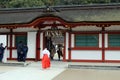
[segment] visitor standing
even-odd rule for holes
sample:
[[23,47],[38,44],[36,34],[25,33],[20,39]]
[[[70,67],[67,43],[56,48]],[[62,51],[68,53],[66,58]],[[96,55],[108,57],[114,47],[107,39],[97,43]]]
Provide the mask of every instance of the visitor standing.
[[0,62],[2,62],[4,55],[4,51],[6,47],[3,47],[3,43],[0,43]]
[[20,61],[21,61],[23,52],[22,50],[23,46],[23,42],[21,41],[20,41],[17,46],[17,60]]

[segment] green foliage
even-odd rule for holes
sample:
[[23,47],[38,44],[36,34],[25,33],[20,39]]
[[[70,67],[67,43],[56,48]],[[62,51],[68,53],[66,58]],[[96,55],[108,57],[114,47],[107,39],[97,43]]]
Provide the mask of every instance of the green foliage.
[[16,7],[15,8],[28,7],[36,7],[43,6],[45,4],[40,0],[12,0],[8,3],[10,4],[6,7],[12,8]]
[[42,1],[46,6],[50,6],[59,5],[61,2],[62,1],[64,0],[42,0]]
[[28,7],[34,7],[49,6],[64,5],[75,5],[90,4],[101,4],[105,3],[103,4],[108,3],[120,3],[120,0],[0,0],[0,8],[20,8],[25,7],[23,8]]
[[6,8],[9,2],[10,1],[12,0],[0,0],[0,7],[2,8]]
[[77,3],[77,5],[84,4],[91,4],[104,3],[110,3],[112,1],[110,0],[64,0],[64,2],[66,5],[70,5],[68,4],[72,5],[76,5]]

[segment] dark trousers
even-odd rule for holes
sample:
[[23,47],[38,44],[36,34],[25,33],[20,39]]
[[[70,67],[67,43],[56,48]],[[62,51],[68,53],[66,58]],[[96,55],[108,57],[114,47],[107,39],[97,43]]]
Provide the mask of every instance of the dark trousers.
[[62,51],[57,51],[58,55],[58,59],[60,60],[60,57],[63,56]]
[[0,54],[0,62],[2,62],[3,56],[3,54]]
[[20,61],[20,52],[17,52],[17,60]]
[[23,61],[23,52],[18,52],[17,55],[17,60],[19,61]]
[[22,61],[26,62],[24,61],[26,61],[27,53],[28,52],[24,52],[22,56]]

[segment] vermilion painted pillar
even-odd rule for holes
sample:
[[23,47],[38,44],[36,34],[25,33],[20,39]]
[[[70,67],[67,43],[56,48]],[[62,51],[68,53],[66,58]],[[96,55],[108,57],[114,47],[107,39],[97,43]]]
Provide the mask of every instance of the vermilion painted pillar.
[[40,31],[38,31],[36,35],[36,61],[40,60]]
[[71,32],[69,32],[69,41],[68,46],[69,44],[68,52],[68,57],[69,55],[68,59],[70,60],[67,61],[71,61]]
[[12,58],[12,41],[13,35],[12,37],[13,29],[10,29],[10,61]]
[[102,62],[106,61],[105,60],[105,27],[102,27]]

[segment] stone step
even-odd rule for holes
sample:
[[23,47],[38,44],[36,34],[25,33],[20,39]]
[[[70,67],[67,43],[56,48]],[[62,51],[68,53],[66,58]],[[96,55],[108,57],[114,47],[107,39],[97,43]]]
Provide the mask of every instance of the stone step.
[[8,62],[2,63],[1,61],[0,66],[23,66],[24,67],[29,65],[31,63],[25,62]]
[[120,66],[106,66],[94,65],[68,65],[68,68],[79,69],[95,69],[108,70],[120,70]]

